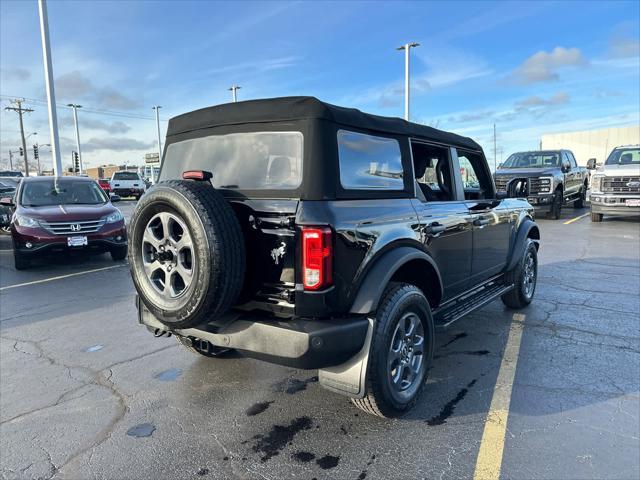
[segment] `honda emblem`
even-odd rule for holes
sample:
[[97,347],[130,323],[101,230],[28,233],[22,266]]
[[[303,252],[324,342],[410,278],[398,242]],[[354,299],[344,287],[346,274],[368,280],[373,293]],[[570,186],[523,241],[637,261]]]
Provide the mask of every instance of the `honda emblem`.
[[80,231],[81,229],[81,225],[79,224],[71,224],[70,226],[70,230],[76,232]]

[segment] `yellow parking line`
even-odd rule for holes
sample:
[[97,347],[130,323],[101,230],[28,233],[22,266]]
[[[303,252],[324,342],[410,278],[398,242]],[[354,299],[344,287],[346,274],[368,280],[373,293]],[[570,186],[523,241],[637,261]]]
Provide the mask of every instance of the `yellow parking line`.
[[576,221],[589,215],[590,215],[590,212],[589,212],[569,220],[565,222],[564,221],[564,225],[567,225],[572,223]]
[[127,266],[126,264],[118,264],[112,266],[104,267],[95,269],[58,276],[29,282],[1,287],[0,291],[26,286],[38,284],[58,280],[75,276],[98,272],[122,267]]
[[508,337],[495,386],[490,408],[487,417],[474,472],[474,480],[498,480],[500,476],[508,417],[513,383],[515,375],[524,324],[525,315],[516,313],[513,317]]

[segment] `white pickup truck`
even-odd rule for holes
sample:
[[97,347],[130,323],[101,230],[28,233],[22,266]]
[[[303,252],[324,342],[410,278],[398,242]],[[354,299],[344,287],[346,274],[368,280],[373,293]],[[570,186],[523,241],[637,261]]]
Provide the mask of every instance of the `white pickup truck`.
[[118,171],[113,174],[110,182],[111,188],[113,193],[122,197],[132,196],[139,199],[146,190],[146,184],[143,178],[136,171]]
[[591,221],[600,223],[605,215],[627,216],[634,215],[640,215],[640,145],[630,145],[615,148],[602,166],[596,167],[595,159],[589,159],[587,169],[596,170],[592,175],[590,199],[591,207]]

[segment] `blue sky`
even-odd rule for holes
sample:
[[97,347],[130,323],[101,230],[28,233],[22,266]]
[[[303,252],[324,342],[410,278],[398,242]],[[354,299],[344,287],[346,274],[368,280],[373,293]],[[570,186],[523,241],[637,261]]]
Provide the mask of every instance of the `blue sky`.
[[[312,94],[326,101],[388,116],[403,116],[404,56],[394,48],[411,40],[422,44],[412,51],[412,120],[473,137],[483,145],[488,158],[493,158],[493,123],[498,130],[498,159],[518,149],[536,148],[542,133],[582,130],[640,123],[640,2],[303,2],[49,1],[49,19],[63,160],[69,160],[75,141],[70,111],[61,106],[71,102],[83,104],[79,112],[84,160],[93,166],[114,162],[141,163],[144,153],[155,151],[155,124],[151,107],[160,103],[163,121],[181,112],[230,101],[229,85],[240,84],[239,99]],[[11,97],[24,97],[34,112],[25,117],[25,130],[39,133],[27,143],[48,143],[48,133],[37,1],[0,1],[0,104],[7,106]],[[0,159],[8,159],[8,150],[19,147],[17,113],[1,111]],[[50,157],[44,148],[41,157],[46,163]]]

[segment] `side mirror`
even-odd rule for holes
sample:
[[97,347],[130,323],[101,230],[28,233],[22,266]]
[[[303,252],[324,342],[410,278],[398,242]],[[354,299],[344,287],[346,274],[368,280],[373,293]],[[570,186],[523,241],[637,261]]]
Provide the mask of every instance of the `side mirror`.
[[501,164],[498,164],[497,169],[502,169],[504,164],[503,163],[499,163]]
[[14,201],[12,197],[2,197],[4,198],[0,198],[0,205],[7,207],[13,207],[15,206]]
[[110,197],[110,201],[113,202],[117,202],[121,201],[121,197],[119,195],[113,194]]
[[589,170],[595,170],[596,168],[596,159],[594,158],[590,158],[587,162],[586,168]]
[[570,172],[571,168],[570,164],[564,163],[563,165],[562,163],[561,171],[564,173]]

